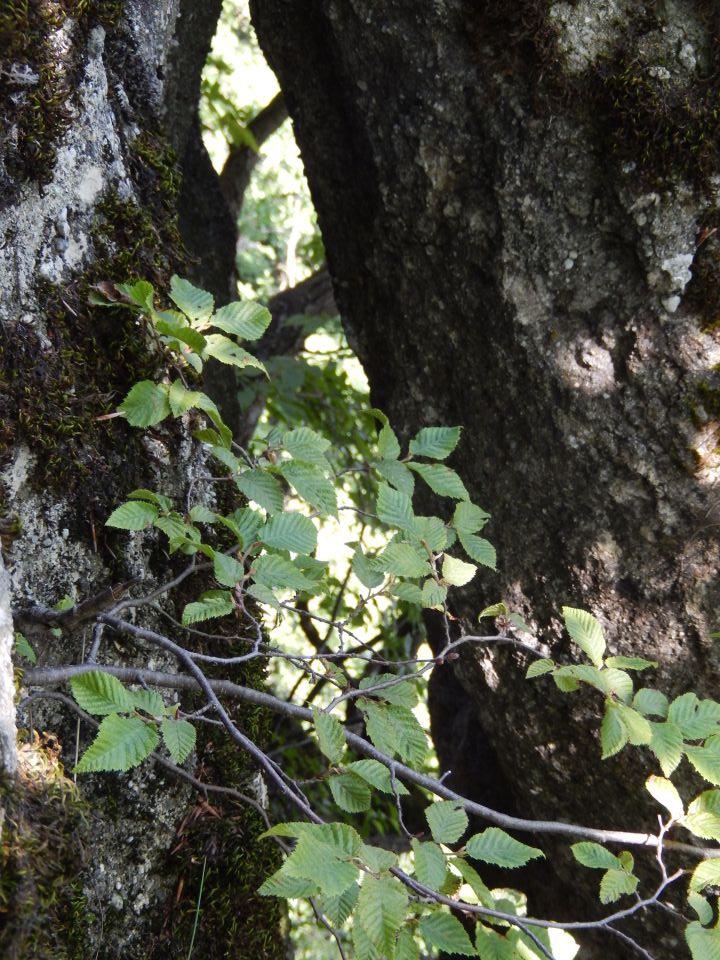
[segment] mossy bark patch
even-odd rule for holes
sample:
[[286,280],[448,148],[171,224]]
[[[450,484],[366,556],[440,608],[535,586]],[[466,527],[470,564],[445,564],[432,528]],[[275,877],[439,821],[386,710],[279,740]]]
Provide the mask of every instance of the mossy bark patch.
[[4,777],[0,782],[0,808],[4,813],[0,829],[0,922],[0,954],[7,960],[81,960],[85,955],[85,933],[87,926],[80,875],[89,850],[89,811],[74,784],[65,777],[58,762],[59,747],[53,737],[36,735],[20,749],[20,777],[17,781]]
[[80,62],[78,54],[90,29],[96,25],[110,26],[118,21],[122,8],[122,0],[7,0],[0,14],[0,101],[3,105],[6,134],[3,138],[5,172],[0,165],[0,200],[6,199],[18,181],[32,181],[45,185],[52,179],[57,153],[57,144],[72,120],[73,94],[78,81]]

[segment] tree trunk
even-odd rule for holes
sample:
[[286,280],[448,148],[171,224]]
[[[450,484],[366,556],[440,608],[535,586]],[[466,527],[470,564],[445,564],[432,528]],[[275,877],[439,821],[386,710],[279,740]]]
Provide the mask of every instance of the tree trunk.
[[[4,114],[0,145],[0,476],[0,526],[4,559],[0,564],[0,854],[1,955],[12,959],[187,957],[197,907],[200,918],[193,951],[205,957],[283,957],[276,902],[255,897],[257,886],[274,868],[275,851],[254,840],[263,827],[258,817],[210,795],[211,806],[185,783],[151,762],[130,773],[68,779],[76,760],[76,718],[63,704],[39,699],[21,711],[18,723],[41,733],[23,735],[15,767],[13,670],[8,658],[10,608],[55,604],[67,594],[77,602],[135,577],[146,586],[166,582],[179,569],[152,534],[128,534],[103,527],[108,513],[136,487],[150,487],[184,500],[188,484],[203,467],[202,454],[185,425],[134,431],[121,419],[105,419],[136,381],[159,374],[159,357],[129,311],[90,306],[87,296],[97,282],[148,279],[164,298],[172,272],[193,273],[220,300],[230,296],[234,262],[233,224],[222,206],[212,209],[208,181],[221,193],[199,138],[196,116],[199,78],[221,4],[164,0],[12,2],[0,10],[0,92]],[[203,780],[247,789],[256,772],[215,734],[200,737],[195,762]],[[57,635],[42,629],[27,637],[43,665],[78,662],[86,653],[91,639],[79,628]],[[163,662],[154,649],[119,649],[107,642],[99,662]],[[239,718],[252,735],[262,738],[266,720],[255,710]],[[262,683],[262,671],[237,674],[241,682]],[[82,724],[78,746],[83,750],[93,731]],[[171,147],[183,161],[187,176],[181,181]]]
[[[703,2],[612,4],[447,0],[422,6],[409,2],[253,0],[256,29],[284,92],[315,200],[341,313],[371,382],[374,404],[384,409],[407,437],[423,424],[464,424],[464,439],[455,462],[474,499],[494,515],[488,534],[498,547],[499,574],[478,577],[457,611],[472,621],[478,610],[501,597],[526,617],[556,659],[571,653],[558,619],[561,605],[588,607],[605,625],[611,651],[660,660],[658,684],[670,694],[693,688],[701,695],[717,688],[718,666],[713,630],[719,603],[717,517],[718,345],[717,126],[712,117],[720,83],[720,33],[715,5]],[[632,749],[601,765],[597,737],[599,704],[589,695],[562,696],[548,681],[525,682],[523,657],[504,651],[482,654],[466,650],[456,671],[473,706],[455,762],[470,762],[474,741],[495,753],[495,793],[530,817],[571,819],[592,826],[656,828],[641,795],[650,756]],[[572,890],[556,880],[535,885],[531,907],[577,916],[595,896],[564,854],[555,865]],[[678,955],[665,917],[664,943],[656,955]]]

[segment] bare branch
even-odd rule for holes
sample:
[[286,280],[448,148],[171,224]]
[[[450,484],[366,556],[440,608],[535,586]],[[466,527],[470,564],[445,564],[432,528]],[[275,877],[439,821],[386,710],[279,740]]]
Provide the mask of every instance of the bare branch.
[[[347,744],[359,753],[377,760],[395,771],[398,778],[424,789],[441,798],[458,802],[469,813],[505,829],[591,840],[605,844],[619,844],[656,850],[658,846],[658,837],[652,834],[597,829],[556,821],[538,821],[510,816],[463,797],[439,781],[388,757],[359,735],[345,728],[344,733]],[[191,676],[132,668],[79,664],[52,668],[35,668],[25,672],[24,682],[35,687],[63,683],[73,677],[94,669],[101,669],[127,682],[144,682],[151,685],[175,689],[201,689],[209,691],[214,702],[220,694],[261,706],[301,721],[313,722],[312,711],[258,690],[241,686],[226,680],[210,680],[203,675],[203,684]],[[699,859],[720,857],[720,848],[708,848],[664,839],[663,847]],[[115,629],[151,640],[156,637],[168,644],[172,641],[119,620],[114,620],[110,625]],[[188,664],[192,664],[191,656],[172,643],[173,652],[181,651]],[[272,777],[275,782],[280,775],[274,763]],[[262,752],[252,743],[251,756]],[[271,762],[263,753],[263,768]]]

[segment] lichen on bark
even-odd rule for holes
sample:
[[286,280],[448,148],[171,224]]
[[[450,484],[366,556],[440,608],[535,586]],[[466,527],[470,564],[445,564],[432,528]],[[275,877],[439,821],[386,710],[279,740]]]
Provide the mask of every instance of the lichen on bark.
[[[0,269],[0,502],[3,553],[12,582],[13,606],[56,603],[66,594],[80,600],[132,575],[157,584],[178,571],[154,537],[111,534],[103,525],[109,511],[135,487],[160,485],[167,495],[181,497],[202,465],[202,455],[186,424],[162,426],[146,437],[118,419],[98,419],[114,410],[135,381],[162,374],[163,359],[130,312],[90,305],[87,297],[97,282],[149,279],[163,296],[172,273],[187,267],[177,217],[180,175],[162,123],[171,120],[166,93],[181,4],[175,0],[127,0],[123,4],[98,2],[30,3],[14,0],[0,16],[0,28],[6,32],[26,16],[31,33],[1,53],[0,93],[12,103],[6,137],[0,143],[1,230]],[[75,819],[58,818],[54,833],[46,835],[45,794],[38,800],[20,780],[9,785],[0,802],[6,813],[2,898],[18,921],[5,925],[2,956],[142,958],[148,957],[164,933],[181,871],[168,853],[178,843],[178,829],[197,802],[189,786],[148,765],[132,774],[80,778],[84,827],[75,835]],[[219,889],[228,877],[244,876],[244,885],[227,884],[223,911],[216,913],[215,939],[241,957],[237,916],[263,878],[259,873],[268,844],[255,856],[256,824],[233,832],[237,814],[228,808],[226,850],[232,861],[226,875],[217,867]],[[46,883],[53,908],[26,902],[16,862],[34,842],[48,844],[57,864]],[[76,722],[61,705],[37,701],[22,722],[58,735],[66,770],[75,764]],[[30,640],[43,663],[77,662],[87,649],[88,637],[80,630],[57,637],[41,631]],[[40,154],[28,157],[17,145],[31,123],[50,119]],[[57,115],[38,117],[29,104],[56,77]],[[203,757],[205,777],[222,782],[228,767],[218,751]],[[144,662],[153,650],[120,651],[111,645],[106,656]],[[63,53],[39,86],[31,77],[61,45]],[[31,857],[27,865],[27,881],[45,882]],[[26,806],[22,829],[11,826],[18,804]],[[254,955],[280,956],[278,941]],[[255,771],[236,768],[239,788]],[[262,683],[261,676],[236,675],[241,682]],[[185,956],[190,940],[180,938],[174,945]],[[12,690],[14,676],[5,668],[2,682]],[[87,744],[91,732],[82,728],[80,750]]]

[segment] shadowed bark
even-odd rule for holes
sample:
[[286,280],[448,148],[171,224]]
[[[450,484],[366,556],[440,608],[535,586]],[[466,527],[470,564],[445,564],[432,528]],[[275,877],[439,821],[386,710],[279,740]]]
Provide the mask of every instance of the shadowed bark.
[[[494,515],[487,534],[499,548],[499,574],[481,573],[455,606],[467,618],[501,597],[523,613],[555,658],[574,656],[560,628],[560,605],[589,607],[606,625],[610,651],[660,660],[659,678],[646,681],[676,694],[692,687],[701,695],[717,689],[718,669],[712,633],[719,603],[717,517],[717,286],[716,207],[717,133],[710,120],[717,84],[718,33],[716,12],[704,3],[664,4],[478,4],[455,0],[423,7],[400,0],[382,4],[253,0],[255,27],[282,86],[306,167],[343,319],[370,379],[373,398],[407,439],[422,424],[464,424],[464,440],[454,461],[474,499]],[[655,818],[641,785],[655,765],[647,753],[628,750],[601,765],[597,735],[601,705],[590,693],[564,697],[548,681],[524,681],[525,662],[516,653],[465,653],[455,669],[472,709],[463,710],[467,741],[481,740],[502,773],[495,801],[504,802],[505,786],[525,816],[566,818],[590,824],[654,829]],[[579,915],[597,909],[596,878],[575,870],[566,852],[552,861],[576,893],[573,903],[557,885],[554,909]],[[661,917],[656,956],[676,956],[680,946],[668,917]],[[553,899],[547,879],[530,904]]]

